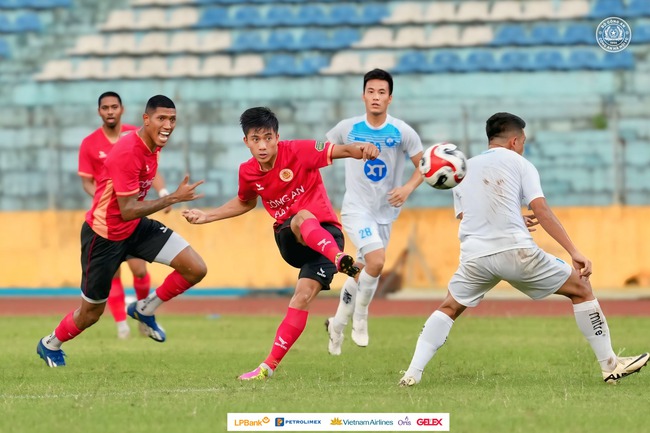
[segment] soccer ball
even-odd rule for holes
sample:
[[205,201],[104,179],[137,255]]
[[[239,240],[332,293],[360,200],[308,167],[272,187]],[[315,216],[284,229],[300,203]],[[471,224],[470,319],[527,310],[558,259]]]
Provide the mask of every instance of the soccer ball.
[[419,169],[424,177],[424,181],[435,189],[449,189],[455,187],[462,181],[466,174],[467,160],[464,154],[453,144],[444,142],[433,145],[425,150],[421,159]]

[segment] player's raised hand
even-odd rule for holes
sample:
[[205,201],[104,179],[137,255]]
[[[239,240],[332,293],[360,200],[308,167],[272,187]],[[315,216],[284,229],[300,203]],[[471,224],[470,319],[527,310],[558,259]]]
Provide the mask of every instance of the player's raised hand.
[[200,185],[204,183],[203,180],[190,184],[189,181],[189,174],[186,174],[176,191],[172,194],[178,202],[183,202],[192,201],[200,198],[204,196],[204,194],[197,194],[195,190]]
[[206,215],[204,211],[197,209],[187,209],[182,211],[182,215],[189,223],[194,224],[202,224],[207,222]]
[[372,160],[376,159],[379,155],[379,151],[378,147],[371,143],[363,143],[359,145],[359,147],[362,151],[363,156],[362,157],[363,160]]

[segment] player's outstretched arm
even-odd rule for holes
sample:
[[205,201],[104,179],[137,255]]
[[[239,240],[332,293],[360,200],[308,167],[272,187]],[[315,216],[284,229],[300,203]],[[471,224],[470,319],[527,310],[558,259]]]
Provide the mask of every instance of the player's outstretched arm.
[[377,158],[379,154],[379,149],[373,143],[353,143],[344,145],[333,144],[332,152],[331,155],[332,159],[339,159],[349,157],[357,159],[369,160],[373,160]]
[[258,199],[254,199],[247,201],[242,201],[237,196],[221,206],[209,211],[203,211],[199,209],[190,209],[182,211],[182,215],[190,224],[203,224],[216,221],[238,216],[243,214],[255,208]]
[[168,195],[155,200],[137,201],[138,195],[136,194],[129,196],[118,196],[117,198],[122,218],[127,221],[147,216],[176,203],[192,201],[203,197],[203,194],[196,194],[196,188],[204,182],[203,180],[189,184],[189,175],[185,175],[184,179],[180,184],[176,191]]
[[590,260],[581,253],[577,249],[559,220],[548,205],[545,197],[538,197],[530,202],[530,207],[542,228],[568,252],[572,259],[574,268],[580,272],[581,276],[588,277],[592,274],[592,265]]

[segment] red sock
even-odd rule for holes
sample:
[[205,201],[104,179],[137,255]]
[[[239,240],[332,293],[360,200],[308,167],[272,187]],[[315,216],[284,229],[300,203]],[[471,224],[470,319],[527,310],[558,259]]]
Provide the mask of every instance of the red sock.
[[82,332],[76,325],[73,320],[74,310],[65,316],[62,320],[57,327],[54,332],[56,336],[59,341],[64,342],[70,340],[74,338]]
[[274,370],[301,334],[305,328],[308,316],[308,310],[300,310],[289,307],[286,315],[278,328],[272,349],[269,355],[264,362],[272,369]]
[[306,219],[301,225],[300,230],[301,234],[307,246],[325,256],[333,263],[335,262],[336,255],[341,252],[332,234],[325,230],[315,218]]
[[157,288],[156,291],[158,298],[165,302],[183,293],[187,290],[193,285],[183,278],[178,271],[174,270],[172,273],[167,276],[162,285]]
[[126,321],[125,298],[124,289],[120,278],[114,278],[111,282],[111,288],[107,302],[115,321],[117,322]]
[[145,276],[141,278],[134,276],[133,280],[133,284],[137,299],[140,300],[145,298],[148,296],[150,289],[150,274],[147,272]]

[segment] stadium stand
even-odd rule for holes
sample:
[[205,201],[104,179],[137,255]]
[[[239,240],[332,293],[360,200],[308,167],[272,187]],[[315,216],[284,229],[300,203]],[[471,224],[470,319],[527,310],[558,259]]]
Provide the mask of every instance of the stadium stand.
[[[247,157],[237,126],[238,113],[252,104],[270,105],[282,117],[282,136],[321,137],[341,118],[361,114],[359,75],[376,66],[395,73],[396,91],[392,112],[415,126],[427,144],[452,140],[471,156],[485,148],[482,121],[496,110],[514,111],[529,121],[528,157],[541,167],[543,183],[553,205],[610,205],[614,199],[613,172],[625,171],[625,203],[650,205],[650,182],[637,182],[650,158],[650,76],[650,2],[642,0],[424,1],[374,0],[370,1],[332,0],[313,2],[285,0],[118,0],[110,3],[79,0],[0,0],[0,96],[9,103],[0,110],[0,209],[81,208],[87,204],[76,179],[75,154],[80,139],[97,126],[94,101],[98,94],[110,88],[121,93],[135,122],[139,108],[150,95],[163,92],[179,101],[179,126],[174,134],[178,148],[160,162],[171,184],[190,168],[199,176],[219,183],[211,187],[202,204],[213,204],[233,194],[237,164]],[[632,44],[621,53],[606,53],[595,44],[595,26],[609,14],[624,16],[633,30]],[[418,188],[409,206],[446,206],[452,202],[449,193],[434,194]],[[333,167],[324,174],[335,203],[341,204],[340,168]],[[39,167],[32,180],[26,180],[26,167],[10,162],[24,159],[33,155]],[[25,181],[26,198],[6,191]],[[615,149],[623,149],[625,166],[616,165]]]

